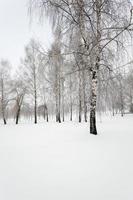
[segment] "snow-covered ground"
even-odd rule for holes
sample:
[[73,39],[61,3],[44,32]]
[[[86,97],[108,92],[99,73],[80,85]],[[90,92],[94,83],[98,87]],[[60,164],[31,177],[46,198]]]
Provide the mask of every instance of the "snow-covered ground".
[[82,123],[82,124],[66,122],[61,124],[53,123],[42,123],[35,125],[21,124],[17,126],[11,124],[6,126],[2,125],[0,127],[0,200],[133,200],[133,115],[128,115],[123,118],[119,117],[110,118],[108,117],[99,120],[98,125],[99,135],[97,136],[90,135],[88,129],[88,124]]

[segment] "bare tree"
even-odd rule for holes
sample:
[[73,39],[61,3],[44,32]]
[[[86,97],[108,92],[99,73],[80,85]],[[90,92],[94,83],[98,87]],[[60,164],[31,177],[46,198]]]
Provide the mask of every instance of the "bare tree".
[[15,109],[15,118],[16,124],[18,124],[20,117],[21,109],[23,104],[25,93],[26,95],[26,88],[22,80],[18,79],[19,80],[14,81],[12,85],[12,91],[11,91],[14,97],[12,100],[15,100],[14,111]]
[[1,92],[0,97],[0,103],[2,116],[4,124],[8,123],[7,122],[7,118],[6,120],[7,114],[7,106],[9,102],[10,98],[9,97],[9,92],[10,88],[9,87],[10,77],[10,73],[11,67],[8,61],[6,60],[2,60],[0,64],[0,94]]
[[[132,11],[131,4],[126,0],[105,0],[107,1],[99,0],[92,1],[84,0],[77,0],[71,1],[65,0],[56,1],[58,0],[48,0],[46,1],[37,1],[39,2],[34,1],[30,2],[33,8],[35,3],[35,5],[41,7],[41,11],[44,11],[51,17],[56,27],[58,19],[62,19],[62,25],[65,27],[66,33],[70,35],[70,32],[77,30],[80,26],[79,33],[77,36],[82,37],[83,48],[71,49],[71,52],[75,53],[79,55],[84,55],[86,58],[86,62],[89,62],[86,66],[91,72],[91,87],[90,110],[90,133],[97,135],[96,122],[96,112],[97,98],[98,78],[99,70],[101,70],[101,66],[107,66],[103,63],[105,62],[104,57],[105,53],[110,49],[112,45],[116,45],[116,43],[120,43],[120,36],[123,36],[124,32],[132,29]],[[78,71],[83,70],[81,67]],[[68,52],[70,54],[70,47]],[[70,38],[73,39],[73,37]]]
[[60,38],[61,36],[60,27],[58,26],[55,32],[55,40],[53,44],[52,43],[51,51],[49,51],[49,62],[51,66],[52,64],[52,69],[51,74],[53,74],[53,90],[55,95],[55,99],[56,115],[56,122],[62,123],[61,122],[61,81],[62,83],[61,76],[61,70],[63,63],[63,61],[61,53],[61,43]]
[[39,75],[40,77],[39,70],[40,66],[41,68],[42,62],[42,57],[38,51],[38,44],[33,40],[32,39],[25,49],[25,54],[26,52],[25,58],[23,62],[23,67],[25,83],[27,84],[27,89],[29,93],[33,99],[34,103],[34,122],[36,125],[37,121],[37,102],[38,98],[39,82]]

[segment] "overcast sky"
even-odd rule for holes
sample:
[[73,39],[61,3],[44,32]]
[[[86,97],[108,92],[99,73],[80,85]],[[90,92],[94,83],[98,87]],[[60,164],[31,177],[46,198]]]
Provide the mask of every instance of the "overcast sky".
[[38,19],[37,16],[36,17],[37,19],[30,23],[30,18],[28,14],[28,4],[29,0],[0,0],[0,59],[3,58],[8,59],[11,63],[14,68],[16,68],[19,64],[19,59],[24,56],[24,46],[28,43],[31,38],[33,38],[37,39],[42,42],[44,47],[48,48],[49,47],[52,40],[52,37],[51,28],[49,24],[47,19],[44,19],[44,25],[40,24]]
[[34,38],[39,40],[43,42],[43,45],[47,48],[48,48],[52,39],[52,35],[50,26],[47,19],[44,19],[44,24],[40,26],[38,19],[33,21],[30,25],[30,18],[28,15],[28,0],[0,0],[0,58],[6,58],[10,61],[14,68],[16,68],[19,63],[20,56],[21,57],[23,57],[24,53],[24,46],[29,42],[30,38]]

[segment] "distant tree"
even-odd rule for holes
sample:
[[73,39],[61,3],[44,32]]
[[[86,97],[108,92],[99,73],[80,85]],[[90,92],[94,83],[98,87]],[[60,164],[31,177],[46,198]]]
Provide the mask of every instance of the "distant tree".
[[34,121],[35,125],[37,122],[37,112],[38,102],[39,86],[40,88],[39,81],[40,73],[40,68],[42,64],[42,57],[39,52],[38,49],[38,45],[36,41],[35,40],[31,40],[29,44],[26,46],[25,51],[25,58],[23,62],[22,61],[23,67],[24,80],[27,85],[26,87],[29,94],[29,97],[30,95],[32,100],[33,98],[34,106]]
[[4,124],[7,124],[7,107],[10,99],[9,96],[10,86],[9,84],[11,79],[10,76],[11,65],[10,64],[7,60],[2,60],[0,63],[0,106],[2,117]]
[[14,97],[15,104],[14,106],[15,114],[15,118],[16,124],[18,124],[20,116],[22,105],[23,105],[24,97],[26,93],[26,88],[22,80],[15,80],[12,85],[12,93]]
[[62,73],[63,59],[61,53],[61,40],[60,42],[61,36],[61,32],[59,26],[58,26],[55,32],[55,39],[53,43],[50,51],[49,52],[49,63],[51,66],[52,71],[51,72],[52,77],[53,81],[53,90],[55,95],[55,99],[56,115],[56,122],[62,123],[61,122],[61,87],[62,77]]

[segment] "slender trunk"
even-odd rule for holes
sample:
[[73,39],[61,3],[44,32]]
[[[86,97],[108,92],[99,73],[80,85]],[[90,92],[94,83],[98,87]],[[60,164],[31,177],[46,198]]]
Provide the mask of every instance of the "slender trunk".
[[58,113],[57,118],[57,122],[61,123],[60,113]]
[[114,108],[113,109],[113,117],[115,115]]
[[86,123],[87,121],[87,106],[85,101],[84,106],[84,119]]
[[115,104],[113,98],[112,100],[112,114],[114,117],[115,113]]
[[35,92],[35,98],[34,111],[34,123],[37,124],[37,102],[36,89]]
[[47,123],[49,120],[48,112],[48,108],[46,104],[45,103],[44,110],[46,118]]
[[2,108],[2,113],[3,121],[5,125],[7,124],[5,116],[5,106],[6,108],[4,97],[4,82],[2,78],[1,81],[1,88],[2,96],[1,100]]
[[64,78],[62,81],[62,119],[63,123],[65,120],[65,116],[64,105],[65,107],[64,102]]
[[[84,53],[83,52],[83,39],[85,28],[84,23],[85,23],[84,19],[85,21],[84,16],[84,2],[83,0],[79,0],[79,11],[78,9],[79,15],[79,47],[78,47],[80,52]],[[82,54],[77,56],[78,60],[79,76],[79,122],[83,121],[82,120],[82,77],[81,70],[85,70],[83,69],[84,67],[84,61],[83,56]]]
[[123,118],[124,114],[124,106],[122,101],[121,108],[121,115]]
[[123,110],[121,113],[122,118],[124,115]]
[[92,71],[92,81],[91,96],[90,111],[90,133],[96,135],[97,135],[96,120],[96,107],[97,91],[97,71]]
[[24,94],[22,94],[22,96],[21,94],[19,98],[18,96],[17,103],[17,108],[16,119],[16,123],[17,125],[20,118],[21,107],[23,102]]
[[49,122],[48,109],[47,111],[47,122]]
[[45,108],[45,104],[44,107],[44,113],[43,116],[45,121],[46,114],[45,111],[46,113]]
[[2,115],[4,124],[6,125],[7,123],[5,116],[5,111],[3,107],[2,109]]
[[124,99],[123,90],[123,86],[120,79],[120,111],[122,118],[124,115]]
[[36,80],[36,68],[34,65],[34,123],[37,124],[37,86],[36,83],[37,85]]
[[82,103],[81,105],[81,100],[79,100],[79,122],[80,124],[82,120],[81,115],[81,107]]
[[70,110],[70,121],[74,120],[73,119],[73,108],[72,103],[71,101]]
[[64,110],[64,105],[63,107],[63,111],[62,116],[63,114],[62,119],[63,123],[65,121]]
[[96,120],[96,111],[97,95],[97,90],[98,80],[97,75],[98,77],[98,72],[100,64],[101,56],[100,54],[101,50],[100,44],[101,34],[101,14],[102,0],[96,0],[96,21],[97,25],[96,29],[97,27],[96,36],[96,55],[95,64],[92,68],[92,76],[91,81],[92,83],[91,88],[92,86],[91,90],[91,94],[90,111],[90,133],[96,135],[97,135]]
[[[57,88],[58,86],[56,82],[56,95],[55,96],[56,100],[55,98],[56,104],[56,122],[58,122],[58,89]],[[56,81],[57,83],[57,80]]]
[[58,108],[57,97],[56,100],[56,122],[58,122]]
[[17,111],[16,118],[16,123],[17,125],[19,120],[20,114],[20,106]]
[[83,69],[82,73],[82,77],[83,87],[83,96],[84,110],[84,121],[87,122],[87,109],[86,96],[86,90],[85,92],[86,87],[84,86],[86,86],[85,79],[85,72]]
[[82,119],[81,115],[82,117],[82,97],[81,90],[82,92],[81,88],[82,86],[81,73],[80,68],[79,71],[79,123],[81,123]]
[[73,109],[72,96],[72,85],[71,74],[70,76],[70,121],[72,121],[73,115]]
[[60,108],[61,101],[60,86],[60,66],[56,66],[56,81],[55,85],[56,89],[56,122],[57,122],[61,123]]
[[58,93],[59,91],[58,96],[58,103],[59,101],[58,106],[59,104],[58,111],[58,122],[61,123],[61,83],[60,70],[60,66],[59,68],[59,75],[58,73],[59,81],[58,79],[59,85],[59,86],[58,90],[59,88]]
[[7,123],[5,118],[3,119],[4,121],[5,126]]

